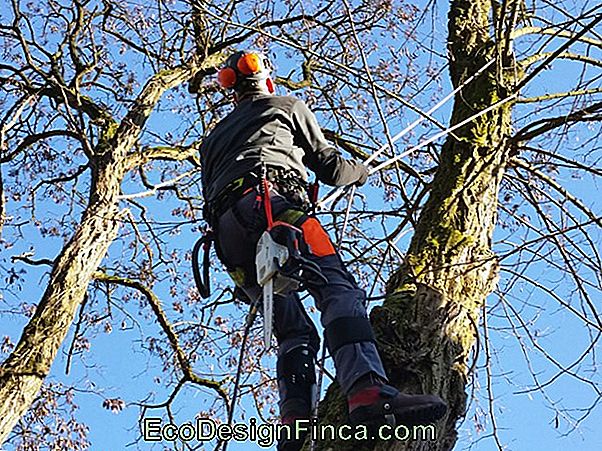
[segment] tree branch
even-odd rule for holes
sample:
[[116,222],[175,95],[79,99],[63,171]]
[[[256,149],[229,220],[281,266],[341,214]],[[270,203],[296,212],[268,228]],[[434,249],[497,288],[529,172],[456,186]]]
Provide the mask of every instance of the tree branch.
[[113,275],[109,275],[102,272],[97,272],[93,275],[95,280],[111,283],[135,289],[142,293],[149,303],[163,331],[166,335],[176,355],[178,362],[186,380],[198,385],[212,389],[229,405],[228,396],[219,382],[210,379],[206,379],[199,376],[194,372],[184,351],[181,347],[176,333],[168,319],[162,307],[161,302],[153,291],[138,281]]
[[514,143],[518,143],[530,140],[542,134],[567,124],[580,121],[585,120],[587,116],[602,110],[602,102],[597,102],[582,109],[566,115],[552,118],[547,118],[536,121],[524,127],[515,134],[511,139]]

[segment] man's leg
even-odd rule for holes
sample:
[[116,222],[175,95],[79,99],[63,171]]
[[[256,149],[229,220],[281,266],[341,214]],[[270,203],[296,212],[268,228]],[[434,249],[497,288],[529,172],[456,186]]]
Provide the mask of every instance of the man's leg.
[[295,431],[294,425],[297,420],[309,420],[317,395],[316,384],[315,361],[320,341],[316,328],[307,314],[296,293],[292,293],[286,297],[276,297],[274,304],[274,330],[278,343],[277,377],[280,399],[279,405],[280,409],[281,422],[291,426],[289,430],[290,436],[280,438],[277,447],[278,451],[297,451],[301,448],[305,439],[305,434],[297,438],[293,435]]
[[364,306],[365,294],[357,285],[352,275],[348,272],[326,233],[317,219],[307,216],[283,197],[275,193],[272,198],[272,208],[275,219],[294,225],[302,229],[304,245],[301,246],[302,255],[318,264],[322,273],[329,281],[326,285],[318,287],[309,287],[310,294],[314,297],[317,306],[321,313],[321,322],[325,330],[326,343],[331,354],[334,358],[338,382],[346,393],[350,391],[353,384],[364,375],[372,373],[386,381],[386,375],[375,345],[371,326]]
[[276,297],[274,304],[274,329],[278,344],[278,351],[277,374],[280,397],[280,413],[284,423],[298,418],[309,418],[315,397],[315,359],[319,346],[319,337],[316,329],[295,292],[286,297]]
[[305,256],[316,263],[328,281],[326,285],[309,288],[321,313],[321,322],[324,328],[327,347],[334,361],[337,372],[337,380],[345,393],[349,393],[354,383],[366,374],[373,374],[386,382],[386,374],[377,351],[372,330],[365,307],[365,292],[359,288],[352,275],[348,272],[324,229],[315,218],[305,217],[300,224],[307,247],[302,249]]
[[[274,296],[274,331],[278,344],[277,376],[280,399],[279,405],[282,422],[291,424],[298,419],[309,419],[315,398],[315,358],[320,345],[320,340],[315,326],[307,314],[296,293],[285,296]],[[219,253],[220,257],[229,270],[238,287],[242,289],[251,301],[260,301],[263,291],[256,282],[255,259],[255,251],[258,239],[262,231],[263,211],[257,211],[253,208],[254,194],[244,197],[236,206],[236,211],[229,210],[220,218],[218,231]],[[305,437],[296,441],[294,437],[290,440],[281,440],[278,444],[278,451],[295,451],[301,448]]]
[[304,251],[307,257],[319,265],[322,273],[328,280],[328,284],[310,289],[322,314],[321,321],[325,329],[324,334],[329,351],[334,360],[338,381],[343,390],[347,394],[350,419],[353,423],[361,423],[384,420],[408,423],[429,423],[442,417],[446,410],[446,404],[436,395],[407,395],[399,393],[394,387],[387,385],[387,378],[379,355],[376,348],[374,336],[364,304],[366,294],[358,286],[353,277],[347,270],[323,228],[315,218],[306,218],[301,223],[305,242],[309,246]]

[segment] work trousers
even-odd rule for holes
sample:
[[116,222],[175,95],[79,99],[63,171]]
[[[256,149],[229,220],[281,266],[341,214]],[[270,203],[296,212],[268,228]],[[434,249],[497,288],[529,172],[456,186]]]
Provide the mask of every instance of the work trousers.
[[[330,323],[341,318],[357,317],[366,318],[365,292],[359,288],[352,275],[348,272],[326,233],[316,218],[303,215],[299,208],[276,191],[270,190],[273,217],[288,219],[295,217],[299,219],[295,224],[303,230],[304,240],[309,246],[301,246],[302,255],[316,263],[329,282],[323,286],[308,289],[321,313],[321,325],[327,329]],[[235,205],[220,216],[216,229],[218,253],[237,285],[244,290],[251,300],[260,300],[263,292],[256,280],[255,258],[257,242],[267,226],[263,206],[259,204],[256,192],[252,191],[244,195]],[[305,310],[296,292],[286,296],[274,296],[274,332],[279,346],[278,353],[279,358],[295,347],[306,344],[317,354],[319,347],[319,337],[315,326]],[[374,343],[370,341],[343,344],[333,355],[337,380],[346,394],[357,379],[371,371],[386,380],[384,369]],[[286,396],[286,390],[280,390],[281,404]]]

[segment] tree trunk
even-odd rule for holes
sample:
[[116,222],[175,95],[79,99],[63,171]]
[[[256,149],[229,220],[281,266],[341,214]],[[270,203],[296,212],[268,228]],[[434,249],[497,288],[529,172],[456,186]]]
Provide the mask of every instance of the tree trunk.
[[110,244],[115,237],[119,228],[117,200],[124,172],[123,159],[116,161],[112,152],[107,152],[104,156],[100,157],[92,171],[92,186],[89,203],[83,214],[82,220],[74,235],[57,258],[50,277],[50,282],[32,318],[25,328],[16,348],[9,357],[0,367],[0,445],[4,441],[21,416],[25,413],[35,398],[68,331],[78,306],[83,299],[92,275],[106,254]]
[[[199,60],[195,57],[186,63],[173,69],[166,69],[158,72],[149,79],[126,116],[118,125],[105,111],[97,120],[103,119],[104,125],[101,136],[91,160],[92,174],[92,185],[89,202],[81,221],[74,235],[55,261],[48,286],[33,317],[25,328],[17,346],[7,360],[0,365],[0,445],[4,442],[17,421],[27,410],[34,399],[72,323],[76,309],[83,299],[92,276],[105,256],[119,229],[118,206],[118,197],[122,180],[129,169],[152,159],[152,154],[144,157],[137,153],[128,153],[139,137],[142,130],[161,97],[166,91],[188,80],[200,71],[216,67],[223,59],[223,55],[219,52]],[[186,158],[187,153],[179,152],[172,159]]]
[[[435,441],[395,441],[371,443],[360,442],[320,443],[317,449],[451,450],[457,439],[456,422],[465,415],[469,355],[478,333],[477,324],[487,296],[494,289],[498,272],[497,262],[491,250],[492,235],[496,220],[497,198],[507,156],[505,137],[510,133],[511,107],[508,103],[482,116],[456,131],[457,140],[450,136],[442,148],[439,168],[433,180],[430,195],[422,211],[404,263],[390,279],[387,290],[388,296],[382,307],[374,309],[371,316],[381,355],[393,385],[408,393],[436,393],[447,401],[449,408],[447,415],[436,425],[437,437]],[[451,2],[449,15],[450,73],[454,87],[476,72],[497,53],[489,34],[491,2],[483,0],[456,0]],[[494,68],[467,86],[455,100],[451,123],[455,124],[494,104],[507,95]],[[332,385],[322,405],[321,422],[341,423],[346,416],[346,407],[341,393]]]
[[2,166],[0,163],[0,240],[2,236],[3,225],[4,225],[6,215],[5,214],[5,205],[4,188],[3,183]]

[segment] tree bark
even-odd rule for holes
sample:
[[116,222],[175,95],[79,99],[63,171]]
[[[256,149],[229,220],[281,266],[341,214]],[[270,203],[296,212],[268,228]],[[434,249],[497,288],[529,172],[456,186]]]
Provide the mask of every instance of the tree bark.
[[[486,298],[494,289],[498,273],[498,266],[491,248],[492,236],[496,220],[497,198],[507,156],[506,137],[510,134],[511,104],[507,103],[456,130],[457,140],[449,135],[442,148],[439,168],[433,180],[430,195],[424,206],[404,262],[389,280],[386,299],[382,306],[373,310],[371,316],[381,355],[392,383],[405,393],[436,393],[447,401],[449,408],[447,415],[436,425],[437,437],[435,441],[343,442],[319,442],[317,449],[449,450],[453,448],[457,439],[456,424],[465,414],[467,396],[465,390],[469,373],[468,365],[471,349],[478,338],[478,323]],[[496,48],[490,37],[491,2],[483,0],[453,0],[450,5],[449,28],[450,73],[453,84],[457,86],[496,55]],[[502,75],[491,69],[467,86],[455,100],[451,123],[456,124],[506,97]],[[342,423],[347,414],[344,398],[335,385],[331,386],[321,407],[321,423]]]
[[123,161],[116,160],[112,151],[100,158],[93,170],[93,181],[89,203],[83,215],[80,225],[71,239],[56,259],[50,278],[50,282],[32,318],[25,328],[16,348],[0,368],[0,444],[4,441],[21,416],[26,412],[39,390],[72,323],[76,310],[84,296],[93,274],[106,254],[109,246],[115,237],[119,228],[117,200],[124,171]]

